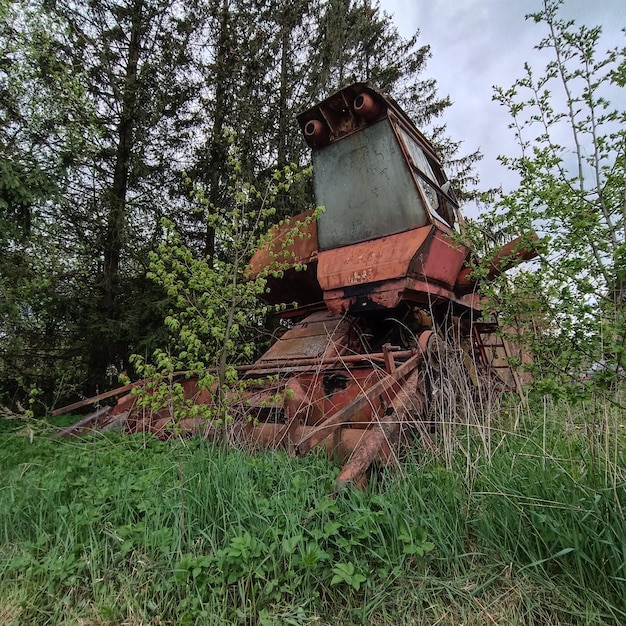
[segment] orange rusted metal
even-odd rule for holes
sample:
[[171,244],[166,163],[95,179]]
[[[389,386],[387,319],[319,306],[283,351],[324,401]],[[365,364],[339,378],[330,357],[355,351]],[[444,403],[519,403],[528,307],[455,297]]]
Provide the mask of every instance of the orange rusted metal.
[[390,447],[390,442],[396,440],[400,429],[400,424],[395,417],[384,417],[376,426],[360,439],[336,480],[336,489],[340,489],[349,483],[359,483],[360,479],[379,455],[383,446]]
[[[532,232],[524,236],[520,236],[499,248],[491,259],[486,280],[490,281],[512,267],[523,261],[528,261],[534,259],[537,255],[537,246],[539,239],[536,233]],[[459,273],[456,283],[457,290],[461,290],[472,289],[476,287],[476,281],[471,278],[471,268],[465,267]]]
[[[402,425],[412,422],[412,415],[423,413],[425,408],[422,397],[418,394],[420,383],[420,373],[418,368],[414,368],[408,376],[401,383],[399,389],[391,399],[389,413],[373,425],[367,436],[360,439],[354,448],[336,480],[336,490],[350,483],[361,485],[368,469],[382,453],[386,458],[393,454],[393,447],[397,445]],[[428,338],[422,338],[420,344],[426,345]]]
[[343,248],[321,251],[318,260],[318,280],[324,292],[339,289],[349,288],[369,283],[375,283],[405,277],[415,255],[431,235],[432,227],[426,226],[409,231],[392,235],[375,240],[356,244]]
[[296,449],[298,454],[304,454],[323,441],[337,429],[351,420],[354,414],[362,408],[370,406],[371,401],[392,389],[396,383],[409,375],[412,371],[418,367],[419,362],[422,358],[421,354],[417,353],[407,361],[397,368],[393,375],[388,375],[366,388],[363,392],[342,408],[328,416],[317,428],[297,443]]
[[[280,424],[272,423],[261,423],[256,425],[250,424],[246,430],[246,440],[253,445],[262,448],[293,450],[297,442],[312,432],[313,426],[296,426],[291,432],[285,432]],[[327,437],[322,445],[329,457],[340,463],[345,463],[359,446],[368,441],[374,435],[374,430],[341,428],[338,437]],[[377,450],[371,461],[381,465],[388,465],[393,462],[394,454],[390,441],[384,441]]]
[[[316,257],[318,248],[317,231],[314,221],[306,222],[313,216],[313,211],[308,211],[294,217],[286,218],[281,224],[271,228],[264,246],[255,252],[250,261],[250,276],[254,277],[271,266],[275,263],[282,263],[286,260],[294,264],[304,264],[312,262]],[[289,242],[285,244],[286,239],[293,229],[297,229],[298,235],[291,238]]]
[[487,276],[487,280],[491,280],[522,261],[534,259],[537,255],[537,247],[536,245],[539,240],[537,234],[533,232],[529,235],[521,236],[504,245],[498,249],[491,261],[489,271]]
[[455,293],[454,288],[458,275],[469,253],[468,249],[452,243],[449,235],[437,227],[429,226],[334,250],[322,251],[318,254],[318,280],[323,291],[327,309],[336,314],[343,312],[358,313],[374,308],[393,309],[403,302],[410,301],[430,304],[442,299],[459,304],[469,309],[479,309],[478,299]]
[[[300,307],[322,302],[323,294],[316,278],[317,256],[318,245],[316,224],[311,219],[314,211],[308,211],[294,217],[285,219],[281,224],[273,227],[264,246],[255,252],[249,263],[248,278],[254,278],[262,273],[266,274],[268,292],[265,299],[271,304],[299,302]],[[281,270],[280,277],[274,275],[273,268]]]

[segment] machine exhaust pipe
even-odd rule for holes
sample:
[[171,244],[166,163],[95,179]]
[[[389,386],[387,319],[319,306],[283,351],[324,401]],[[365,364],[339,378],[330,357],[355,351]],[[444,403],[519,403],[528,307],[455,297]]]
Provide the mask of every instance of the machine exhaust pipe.
[[321,148],[328,144],[330,136],[330,130],[326,124],[316,119],[314,119],[307,122],[304,127],[304,136],[310,146],[317,148]]
[[357,115],[360,118],[367,122],[372,122],[377,119],[381,112],[381,106],[379,102],[377,102],[371,94],[365,92],[358,95],[355,99],[353,105],[354,111]]

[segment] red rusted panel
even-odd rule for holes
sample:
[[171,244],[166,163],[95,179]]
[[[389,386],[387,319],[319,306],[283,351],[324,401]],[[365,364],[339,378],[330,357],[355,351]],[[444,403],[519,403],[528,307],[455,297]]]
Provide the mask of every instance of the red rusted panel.
[[450,236],[437,228],[433,228],[431,235],[426,243],[421,248],[412,261],[408,274],[412,277],[423,277],[429,282],[434,282],[446,286],[451,290],[456,282],[458,274],[466,259],[469,252],[468,248],[452,241]]
[[[250,277],[255,278],[259,273],[277,262],[292,265],[308,263],[314,259],[318,248],[316,222],[313,220],[306,224],[307,218],[311,218],[313,211],[308,211],[293,217],[285,219],[281,225],[274,226],[270,231],[270,238],[264,247],[256,251],[250,261]],[[298,227],[299,235],[293,238],[292,242],[283,247],[288,236],[298,223],[302,224]]]
[[332,313],[339,314],[343,312],[357,313],[375,308],[383,308],[390,309],[394,308],[404,299],[403,295],[406,290],[406,278],[401,278],[393,280],[388,280],[379,285],[368,285],[358,292],[354,290],[343,289],[329,290],[324,295],[326,306]]
[[370,307],[395,308],[403,299],[427,304],[441,298],[462,303],[452,290],[468,254],[468,249],[453,242],[448,234],[436,227],[426,226],[379,239],[319,253],[318,278],[328,309],[336,314],[346,310],[355,313]]
[[481,298],[476,291],[464,295],[456,294],[449,289],[433,282],[410,278],[387,281],[380,285],[368,285],[363,294],[351,295],[347,290],[341,289],[330,291],[325,294],[326,307],[333,313],[337,314],[348,311],[355,314],[368,309],[365,307],[375,308],[380,307],[388,309],[392,309],[405,301],[428,307],[446,302],[452,302],[477,311],[481,310]]
[[431,231],[431,225],[375,240],[320,252],[318,258],[318,281],[324,291],[395,279],[406,276],[409,265],[417,250],[423,245]]
[[[302,307],[323,301],[322,292],[317,281],[317,255],[318,243],[316,222],[312,219],[307,225],[306,220],[311,218],[313,211],[309,211],[287,219],[280,225],[276,225],[270,230],[271,236],[267,243],[254,254],[250,261],[249,278],[254,278],[264,271],[273,267],[281,270],[281,277],[267,276],[268,293],[264,294],[264,299],[271,304],[298,302]],[[298,228],[298,233],[294,236],[293,229]],[[289,245],[284,244],[291,239]]]
[[326,311],[310,314],[303,322],[302,322],[285,332],[269,350],[257,361],[257,365],[262,365],[281,360],[319,359],[332,358],[343,352],[339,351],[346,345],[346,338],[350,330],[350,321],[342,316],[336,316]]

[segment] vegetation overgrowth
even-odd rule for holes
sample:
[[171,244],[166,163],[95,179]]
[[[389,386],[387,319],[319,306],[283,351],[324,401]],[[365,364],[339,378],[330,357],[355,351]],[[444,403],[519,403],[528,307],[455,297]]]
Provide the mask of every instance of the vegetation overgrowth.
[[[505,321],[526,322],[535,355],[535,389],[552,395],[501,408],[474,402],[467,375],[455,376],[447,363],[437,402],[441,428],[431,436],[424,433],[399,467],[373,475],[365,492],[348,490],[333,495],[337,467],[323,456],[296,459],[275,451],[253,456],[196,439],[161,442],[148,436],[107,434],[69,441],[49,440],[53,426],[32,418],[63,396],[112,385],[134,352],[156,357],[132,364],[161,383],[172,369],[206,370],[217,364],[219,392],[237,383],[230,362],[251,354],[265,315],[250,315],[249,299],[262,290],[241,281],[257,227],[309,205],[304,195],[293,203],[257,193],[258,184],[230,182],[271,178],[269,185],[286,192],[275,165],[290,179],[299,171],[284,164],[307,161],[284,129],[296,100],[281,82],[278,118],[247,114],[271,106],[258,107],[216,68],[229,68],[234,49],[236,16],[227,6],[209,17],[218,30],[214,68],[204,68],[216,88],[211,137],[202,148],[186,143],[186,134],[199,120],[176,120],[188,130],[176,138],[161,133],[182,100],[153,98],[154,80],[138,71],[139,34],[155,42],[178,24],[177,17],[162,18],[157,0],[143,13],[141,1],[121,13],[131,46],[120,44],[113,73],[97,71],[100,59],[69,43],[81,27],[51,31],[40,61],[54,60],[54,50],[79,50],[93,76],[125,78],[121,101],[110,100],[112,111],[123,105],[125,114],[97,120],[106,148],[93,187],[88,145],[73,155],[57,154],[59,187],[54,193],[31,183],[46,172],[35,162],[28,180],[6,171],[1,176],[0,237],[10,254],[0,265],[4,286],[0,395],[10,419],[0,419],[0,624],[626,624],[626,479],[624,398],[615,392],[624,384],[626,274],[623,111],[609,109],[603,88],[624,88],[625,50],[597,57],[600,32],[557,19],[560,0],[544,0],[542,11],[529,17],[549,28],[550,36],[538,45],[557,54],[536,83],[532,71],[495,97],[511,111],[523,156],[503,161],[521,176],[520,190],[501,196],[482,231],[516,234],[538,226],[544,236],[539,267],[484,290]],[[1,47],[25,63],[10,91],[17,105],[38,86],[38,75],[27,72],[33,55],[30,19],[0,33]],[[377,46],[412,68],[404,84],[428,86],[416,79],[429,51],[390,33],[397,47]],[[180,191],[180,170],[150,166],[152,154],[179,154],[187,144],[194,192]],[[85,111],[59,134],[68,141],[93,118],[107,82],[94,83],[93,103],[76,84],[76,106],[86,97]],[[337,68],[331,61],[303,94],[308,100],[350,75],[347,51]],[[116,3],[97,3],[81,12],[61,1],[51,23],[81,25],[96,9],[118,17]],[[280,37],[285,69],[299,21],[285,14],[271,32]],[[240,128],[246,163],[229,162],[225,128]],[[425,123],[447,106],[429,86],[419,119]],[[5,158],[19,165],[41,140],[25,136]],[[574,131],[576,151],[560,145],[551,133],[567,123]],[[68,91],[70,58],[44,95]],[[568,113],[558,113],[547,86],[563,85]],[[198,40],[201,31],[192,30],[175,55],[159,46],[168,60]],[[82,180],[104,201],[96,217]],[[376,24],[377,7],[354,33],[363,33]],[[27,406],[25,421],[10,418],[20,401]],[[162,102],[164,109],[143,114],[145,102]],[[25,5],[18,0],[0,5],[2,14]],[[341,3],[323,2],[329,21]],[[47,6],[35,1],[32,24]],[[576,154],[577,174],[567,171],[571,155]],[[156,283],[147,289],[148,258]],[[205,111],[190,94],[189,110]],[[398,64],[388,85],[401,80]],[[250,136],[263,154],[251,153]],[[172,389],[160,386],[168,403]],[[49,112],[63,118],[64,106]]]
[[593,373],[591,383],[601,388],[620,386],[626,378],[626,164],[624,148],[626,141],[623,89],[626,85],[626,48],[621,45],[606,51],[601,27],[579,25],[563,16],[563,0],[543,0],[541,9],[526,17],[542,27],[543,37],[535,47],[548,61],[543,69],[527,61],[522,74],[509,88],[495,87],[493,99],[506,109],[518,148],[517,155],[500,155],[499,161],[520,178],[514,190],[498,194],[479,220],[484,236],[509,238],[535,230],[540,238],[537,263],[511,277],[481,287],[481,294],[490,295],[503,323],[516,327],[534,355],[534,385],[545,393],[572,396],[580,391],[573,388],[583,372]]
[[0,500],[0,623],[7,624],[531,624],[620,624],[626,620],[625,430],[620,409],[599,399],[578,407],[546,400],[526,409],[514,405],[488,428],[489,446],[485,447],[485,432],[461,428],[434,436],[429,446],[418,444],[400,468],[372,476],[366,492],[350,491],[331,497],[337,467],[323,457],[292,458],[278,451],[252,456],[241,450],[226,452],[201,439],[160,442],[150,437],[107,434],[69,441],[49,440],[47,431],[25,422],[2,420],[0,468],[4,477]]

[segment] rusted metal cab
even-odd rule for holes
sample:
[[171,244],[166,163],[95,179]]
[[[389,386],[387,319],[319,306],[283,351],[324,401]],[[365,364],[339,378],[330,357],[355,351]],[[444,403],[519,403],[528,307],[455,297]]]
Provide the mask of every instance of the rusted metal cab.
[[347,87],[297,117],[306,141],[313,150],[313,162],[316,202],[327,210],[318,223],[318,242],[322,251],[359,243],[430,225],[449,230],[461,221],[458,205],[432,146],[392,99],[367,84],[360,83]]
[[[402,302],[412,302],[425,307],[450,301],[466,310],[479,308],[476,294],[456,287],[457,279],[469,255],[468,247],[458,242],[464,226],[457,201],[432,145],[417,129],[393,99],[366,83],[358,83],[345,88],[298,116],[298,121],[306,141],[313,150],[315,202],[325,210],[315,224],[309,225],[306,237],[295,241],[290,253],[295,255],[294,264],[308,263],[307,273],[294,280],[293,272],[285,272],[284,278],[269,285],[275,300],[284,302],[283,294],[289,293],[291,302],[301,292],[301,304],[309,305],[321,297],[329,311],[356,313],[395,308]],[[251,261],[257,271],[267,262],[262,250]]]

